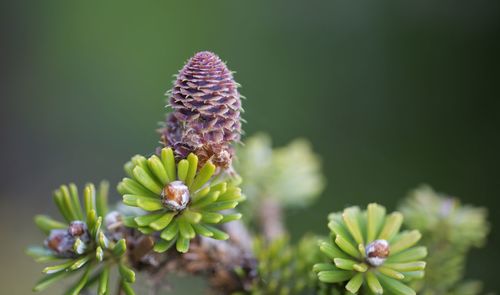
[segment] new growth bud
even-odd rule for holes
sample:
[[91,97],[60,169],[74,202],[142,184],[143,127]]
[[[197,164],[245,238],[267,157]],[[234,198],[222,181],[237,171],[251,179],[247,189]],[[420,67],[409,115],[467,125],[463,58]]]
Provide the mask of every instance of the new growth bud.
[[190,199],[189,188],[181,181],[174,181],[165,186],[162,192],[162,201],[163,205],[169,209],[176,211],[180,211],[185,209]]
[[79,238],[84,242],[88,242],[90,237],[89,236],[87,226],[85,222],[81,221],[74,221],[72,222],[71,222],[68,228],[68,234],[75,238]]
[[[66,258],[70,258],[82,253],[76,253],[81,249],[85,248],[84,244],[89,242],[90,238],[87,226],[85,222],[81,221],[72,221],[67,229],[55,229],[51,230],[49,235],[45,242],[45,246],[49,249],[54,252],[54,254],[60,257]],[[75,243],[80,246],[75,248]],[[77,239],[79,240],[77,243]]]
[[379,266],[383,264],[390,253],[389,245],[387,241],[382,239],[380,240],[376,240],[367,245],[366,250],[366,259],[369,264],[373,266]]
[[45,246],[52,251],[59,257],[70,257],[74,256],[73,245],[75,240],[72,236],[68,234],[67,230],[58,229],[56,230],[51,230],[51,231],[48,237],[45,241]]

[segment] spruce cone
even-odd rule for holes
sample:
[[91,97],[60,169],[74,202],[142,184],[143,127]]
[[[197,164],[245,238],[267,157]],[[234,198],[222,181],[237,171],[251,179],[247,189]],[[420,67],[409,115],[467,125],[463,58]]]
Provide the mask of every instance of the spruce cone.
[[238,85],[234,80],[231,72],[220,58],[213,53],[205,51],[196,54],[191,58],[179,73],[170,94],[169,104],[174,110],[168,115],[165,128],[161,130],[163,144],[174,149],[177,158],[185,158],[191,152],[199,156],[201,166],[209,159],[217,166],[225,168],[229,167],[234,153],[231,144],[240,140],[241,129],[240,114],[241,106],[240,95],[237,89]]

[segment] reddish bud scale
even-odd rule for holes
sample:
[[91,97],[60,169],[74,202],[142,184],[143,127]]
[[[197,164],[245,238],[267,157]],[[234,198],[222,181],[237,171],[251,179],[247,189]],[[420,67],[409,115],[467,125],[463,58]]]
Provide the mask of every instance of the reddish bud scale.
[[78,254],[72,249],[77,238],[86,243],[90,243],[90,237],[88,229],[86,223],[82,221],[72,221],[67,229],[55,229],[51,230],[49,236],[45,241],[45,246],[49,249],[53,251],[57,256],[66,258],[73,257]]
[[374,266],[378,266],[382,265],[385,261],[385,259],[389,256],[390,252],[389,243],[385,240],[375,240],[366,246],[366,251],[367,261],[370,265]]
[[72,221],[69,226],[68,228],[68,232],[71,236],[76,237],[80,237],[87,233],[87,227],[85,223],[81,221]]
[[180,211],[185,209],[190,199],[189,189],[185,184],[180,181],[173,181],[164,188],[162,192],[162,202],[164,206],[172,210],[176,211]]
[[67,230],[60,229],[56,229],[51,231],[49,237],[45,241],[45,246],[49,249],[56,255],[59,257],[66,258],[74,257],[76,255],[73,249],[73,245],[75,241],[75,238],[69,234]]
[[191,58],[179,73],[170,94],[169,103],[173,110],[167,118],[166,126],[161,132],[164,145],[172,147],[178,157],[184,158],[191,152],[195,153],[200,159],[200,166],[210,158],[217,166],[228,167],[231,163],[233,152],[231,144],[240,140],[241,128],[240,116],[241,104],[237,83],[234,81],[232,73],[221,60],[218,56],[213,53],[204,51],[196,54]]

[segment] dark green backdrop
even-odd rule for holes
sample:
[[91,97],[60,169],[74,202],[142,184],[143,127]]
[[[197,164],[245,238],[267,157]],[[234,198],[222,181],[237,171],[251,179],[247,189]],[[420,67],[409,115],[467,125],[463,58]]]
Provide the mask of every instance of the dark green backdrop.
[[[0,174],[0,262],[0,294],[27,294],[42,269],[23,254],[24,245],[38,242],[42,237],[32,225],[32,215],[46,211],[54,213],[50,192],[59,184],[71,181],[81,184],[106,178],[114,182],[122,177],[122,164],[134,153],[149,153],[158,141],[155,129],[164,112],[165,99],[163,94],[171,85],[172,76],[195,51],[212,50],[228,62],[248,99],[244,102],[247,134],[265,130],[272,135],[276,144],[281,145],[296,137],[307,137],[322,156],[328,186],[321,199],[310,209],[290,212],[288,222],[295,237],[309,229],[324,234],[326,214],[350,204],[363,204],[376,200],[393,209],[408,190],[424,182],[473,204],[487,206],[494,226],[487,248],[473,253],[467,272],[469,277],[485,279],[488,290],[499,289],[498,275],[500,218],[495,209],[499,207],[500,121],[500,2],[493,0],[346,1],[286,0],[273,1],[244,0],[176,1],[1,1]],[[57,293],[53,288],[47,294]]]

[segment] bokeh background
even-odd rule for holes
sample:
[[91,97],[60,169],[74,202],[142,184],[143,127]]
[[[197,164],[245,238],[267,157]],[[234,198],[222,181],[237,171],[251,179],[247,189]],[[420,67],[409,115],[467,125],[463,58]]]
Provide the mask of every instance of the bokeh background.
[[[292,0],[219,0],[205,1],[0,1],[0,50],[0,182],[0,294],[28,294],[42,269],[23,254],[25,246],[42,238],[32,223],[32,215],[43,212],[56,213],[50,197],[52,190],[62,183],[73,181],[80,185],[105,178],[115,183],[123,176],[122,165],[134,153],[149,153],[158,144],[157,123],[164,117],[165,91],[170,88],[172,77],[192,54],[200,50],[212,50],[228,62],[248,99],[244,103],[247,135],[261,130],[271,134],[276,145],[282,145],[297,137],[308,138],[322,158],[328,186],[321,199],[311,208],[289,212],[287,221],[295,237],[308,230],[325,233],[325,214],[348,205],[378,201],[393,209],[409,190],[421,183],[428,183],[438,190],[460,197],[465,202],[488,207],[493,228],[486,248],[473,252],[467,268],[467,277],[484,279],[488,291],[500,289],[497,267],[500,257],[499,173],[500,161],[500,2],[495,0],[344,1]],[[44,294],[57,294],[59,290],[51,289]],[[189,289],[180,287],[180,294]]]

